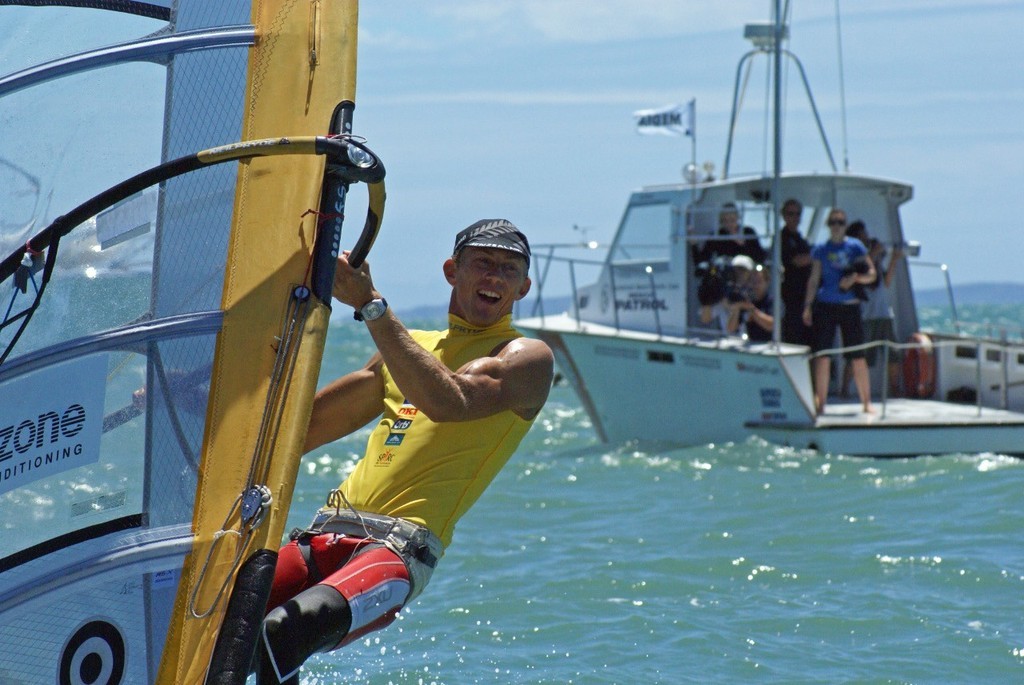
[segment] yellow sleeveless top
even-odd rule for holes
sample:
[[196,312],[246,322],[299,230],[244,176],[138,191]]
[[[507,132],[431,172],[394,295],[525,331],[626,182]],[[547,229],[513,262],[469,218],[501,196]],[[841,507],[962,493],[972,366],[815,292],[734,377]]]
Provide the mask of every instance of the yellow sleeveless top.
[[[455,524],[476,501],[511,456],[533,423],[510,411],[471,421],[435,423],[404,398],[385,366],[383,370],[385,385],[385,409],[380,421],[370,436],[365,454],[340,489],[355,509],[402,518],[427,527],[447,546],[450,542]],[[449,314],[449,328],[445,331],[410,331],[415,341],[431,352],[448,368],[454,370],[475,359],[488,355],[498,344],[522,336],[511,325],[511,314],[484,329],[472,326],[457,316]]]

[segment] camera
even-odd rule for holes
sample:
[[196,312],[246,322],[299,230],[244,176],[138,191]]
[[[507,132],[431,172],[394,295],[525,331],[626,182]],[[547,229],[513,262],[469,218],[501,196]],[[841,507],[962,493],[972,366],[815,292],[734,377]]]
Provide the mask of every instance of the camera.
[[883,255],[891,249],[900,249],[906,257],[920,257],[921,245],[919,241],[909,241],[897,242],[889,244],[882,243],[875,238],[871,238],[869,242],[866,246],[870,251],[874,250],[876,246],[882,246],[883,251]]
[[[846,267],[843,271],[843,277],[858,274],[865,274],[869,272],[869,267],[867,262],[859,259],[852,264]],[[860,301],[865,301],[869,298],[864,284],[858,283],[854,283],[851,287],[846,290],[856,296]]]
[[718,303],[725,298],[730,304],[750,300],[750,295],[746,288],[740,287],[735,282],[735,270],[731,263],[731,257],[717,256],[710,261],[701,262],[696,266],[695,274],[699,281],[697,292],[698,301],[703,306],[710,306]]
[[892,247],[895,249],[901,249],[907,257],[916,257],[920,256],[921,248],[920,242],[916,241],[905,241],[900,243],[894,243]]
[[726,291],[726,299],[729,303],[733,304],[741,302],[750,301],[750,294],[747,289],[733,286]]

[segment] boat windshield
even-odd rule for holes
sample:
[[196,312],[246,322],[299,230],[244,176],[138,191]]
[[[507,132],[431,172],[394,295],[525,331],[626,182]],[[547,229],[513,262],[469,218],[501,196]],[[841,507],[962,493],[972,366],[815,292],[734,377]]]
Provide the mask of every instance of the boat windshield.
[[632,204],[627,208],[614,243],[609,255],[609,261],[615,265],[667,262],[672,228],[672,205],[668,200],[652,203]]

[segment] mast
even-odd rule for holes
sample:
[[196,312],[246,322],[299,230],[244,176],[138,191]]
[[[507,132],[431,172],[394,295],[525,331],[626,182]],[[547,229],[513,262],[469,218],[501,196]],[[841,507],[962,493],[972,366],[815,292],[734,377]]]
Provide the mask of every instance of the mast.
[[782,316],[781,285],[782,275],[780,228],[780,208],[781,142],[781,64],[782,51],[781,46],[784,31],[781,10],[781,0],[774,0],[773,49],[773,173],[771,192],[772,214],[772,274],[771,283],[773,303],[773,328],[772,337],[773,343],[777,346],[780,341],[781,322]]

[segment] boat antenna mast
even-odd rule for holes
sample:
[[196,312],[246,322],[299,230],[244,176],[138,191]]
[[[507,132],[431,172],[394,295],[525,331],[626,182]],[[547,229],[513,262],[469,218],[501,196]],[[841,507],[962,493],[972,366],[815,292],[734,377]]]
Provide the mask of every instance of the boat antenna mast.
[[843,169],[845,173],[849,173],[849,162],[845,94],[844,67],[842,41],[842,35],[840,17],[840,5],[839,0],[835,0],[835,11],[836,39],[838,62],[838,70],[840,97],[841,123],[843,155]]
[[[783,272],[781,261],[780,216],[780,179],[782,171],[781,116],[781,73],[782,41],[788,37],[788,29],[781,11],[780,0],[774,0],[774,6],[771,48],[773,52],[772,59],[773,79],[773,173],[771,191],[772,215],[772,270],[771,283],[773,303],[773,319],[772,342],[777,347],[781,340],[781,320],[782,316],[781,287]],[[808,94],[813,108],[813,100],[807,87]],[[807,83],[804,77],[805,88]],[[794,59],[799,66],[799,61]]]
[[[743,78],[744,67],[751,68],[747,63],[758,54],[765,54],[774,57],[774,87],[778,94],[780,85],[777,81],[781,76],[781,57],[786,57],[797,67],[818,131],[832,171],[836,173],[837,167],[802,62],[790,51],[782,47],[782,42],[789,40],[789,28],[783,17],[779,0],[775,0],[774,21],[767,23],[748,23],[744,29],[744,37],[752,42],[754,47],[741,58],[737,68],[732,107],[722,179],[728,179],[733,142],[740,109],[746,86],[747,79]],[[781,116],[781,96],[776,96],[774,130],[776,136],[780,135],[781,125],[777,118]]]

